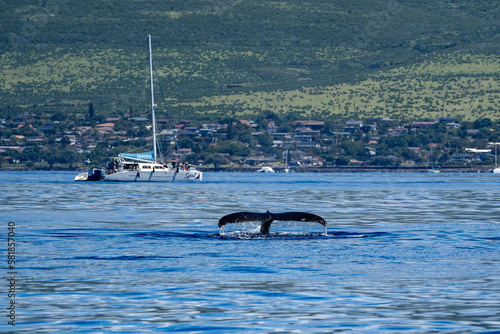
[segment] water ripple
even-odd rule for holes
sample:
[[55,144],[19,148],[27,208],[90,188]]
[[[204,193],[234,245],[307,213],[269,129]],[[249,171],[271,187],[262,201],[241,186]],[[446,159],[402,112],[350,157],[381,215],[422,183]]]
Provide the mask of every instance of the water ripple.
[[[0,177],[1,220],[16,222],[18,281],[19,325],[15,330],[21,333],[90,332],[107,333],[166,332],[217,333],[256,332],[465,333],[494,331],[500,327],[500,254],[498,250],[500,238],[500,179],[494,175],[425,174],[281,174],[207,173],[202,184],[73,183],[74,173],[35,173],[1,172]],[[304,211],[321,215],[329,226],[291,222],[273,222],[269,236],[258,233],[261,224],[236,224],[221,231],[216,225],[220,217],[235,211],[266,212]]]

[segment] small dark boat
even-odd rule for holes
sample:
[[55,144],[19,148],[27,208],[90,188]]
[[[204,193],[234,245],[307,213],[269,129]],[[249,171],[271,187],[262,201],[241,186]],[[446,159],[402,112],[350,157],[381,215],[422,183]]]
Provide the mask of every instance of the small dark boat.
[[99,181],[103,179],[105,174],[105,169],[92,168],[87,170],[89,171],[84,173],[80,173],[75,177],[75,181]]

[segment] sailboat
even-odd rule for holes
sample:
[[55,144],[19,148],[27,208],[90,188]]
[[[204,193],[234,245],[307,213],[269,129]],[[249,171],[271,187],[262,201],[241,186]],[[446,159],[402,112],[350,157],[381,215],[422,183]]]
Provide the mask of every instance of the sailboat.
[[[157,153],[156,130],[153,79],[152,49],[151,42],[151,35],[148,35],[149,43],[150,82],[151,90],[151,96],[153,143],[153,151],[144,153],[134,154],[130,154],[122,153],[112,161],[108,163],[105,175],[101,178],[103,181],[146,182],[162,182],[185,181],[201,181],[203,173],[186,163],[184,164],[177,162],[165,164],[158,161]],[[75,178],[76,181],[85,179],[80,175]]]
[[431,168],[426,171],[429,173],[440,173],[440,170],[437,168],[432,166],[432,153],[433,149],[432,146],[428,157],[428,161],[427,168]]
[[497,154],[497,147],[498,143],[494,143],[495,147],[495,168],[489,171],[489,173],[500,173],[500,168],[498,167]]
[[289,173],[290,169],[289,171],[288,161],[289,153],[289,148],[288,146],[286,153],[286,157],[285,166],[284,173]]

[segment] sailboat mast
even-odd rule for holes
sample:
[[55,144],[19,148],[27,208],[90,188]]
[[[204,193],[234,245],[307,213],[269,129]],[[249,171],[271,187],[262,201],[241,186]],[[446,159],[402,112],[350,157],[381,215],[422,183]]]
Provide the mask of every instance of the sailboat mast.
[[155,112],[154,110],[155,106],[154,99],[153,78],[152,56],[151,36],[149,33],[148,37],[149,41],[149,52],[150,72],[150,76],[151,96],[152,118],[153,140],[153,146],[154,160],[156,163],[157,159],[157,155],[156,134],[156,129]]
[[497,159],[497,143],[495,143],[495,168],[499,167],[498,166]]

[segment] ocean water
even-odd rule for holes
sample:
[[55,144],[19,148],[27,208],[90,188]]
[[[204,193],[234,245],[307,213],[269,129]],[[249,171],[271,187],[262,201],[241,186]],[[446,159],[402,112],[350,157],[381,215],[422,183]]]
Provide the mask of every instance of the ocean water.
[[[3,266],[0,329],[22,333],[117,333],[177,332],[194,333],[326,333],[492,333],[500,330],[500,177],[493,174],[394,174],[390,173],[326,174],[293,173],[289,174],[205,173],[202,183],[137,183],[73,182],[74,172],[0,172],[0,193]],[[322,216],[328,223],[327,229],[315,223],[273,222],[270,235],[261,236],[255,223],[233,224],[220,232],[216,222],[224,215],[238,211],[266,212],[304,211]],[[9,221],[15,223],[16,255],[16,327],[8,325],[7,241]]]

